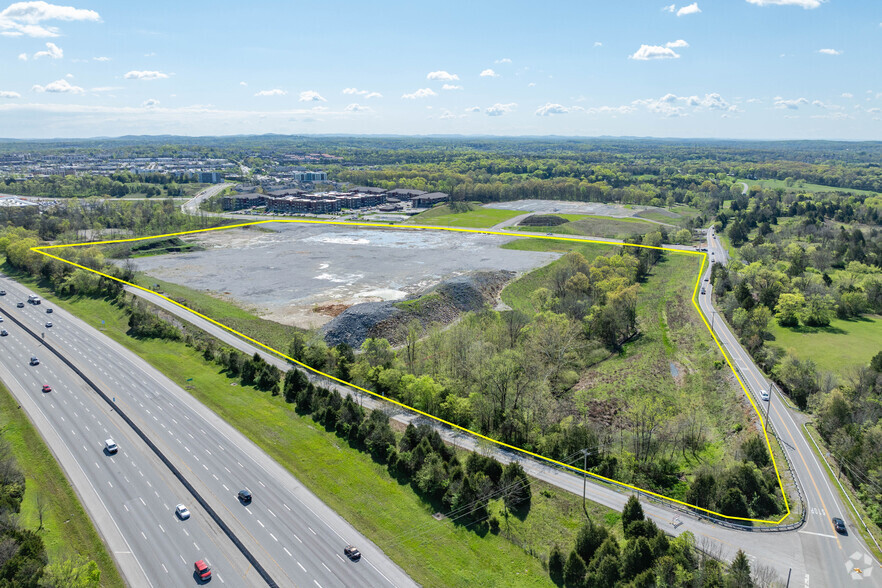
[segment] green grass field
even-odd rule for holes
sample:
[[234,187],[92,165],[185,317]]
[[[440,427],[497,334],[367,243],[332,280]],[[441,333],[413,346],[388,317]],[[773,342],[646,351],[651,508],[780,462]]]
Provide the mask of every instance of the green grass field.
[[840,188],[809,183],[798,180],[790,187],[787,186],[784,180],[771,179],[753,180],[742,179],[737,181],[747,183],[749,187],[757,185],[764,189],[769,189],[782,188],[786,190],[801,193],[836,192],[870,195],[876,194],[876,192],[864,190],[847,188]]
[[[469,529],[446,520],[439,522],[430,517],[434,510],[408,486],[389,476],[387,469],[316,424],[310,417],[300,416],[281,398],[233,383],[216,365],[206,363],[199,353],[179,342],[134,339],[125,334],[128,328],[126,313],[106,300],[81,297],[59,299],[30,280],[21,279],[49,301],[73,313],[139,355],[183,387],[261,447],[321,499],[371,539],[418,582],[427,586],[553,586],[539,558],[529,555],[529,550],[545,558],[554,543],[570,546],[582,521],[581,498],[533,480],[533,507],[524,521],[503,521],[501,534],[480,536]],[[614,526],[619,514],[598,505],[588,505],[592,519]],[[498,501],[492,502],[491,511],[500,512]]]
[[413,225],[429,225],[463,227],[480,228],[489,228],[501,222],[524,213],[515,211],[487,208],[482,207],[477,203],[472,203],[473,208],[467,212],[452,213],[449,205],[438,206],[412,217],[403,223]]
[[774,320],[770,324],[770,331],[775,339],[770,344],[782,347],[801,359],[812,359],[819,368],[841,376],[846,376],[852,367],[868,365],[871,358],[882,349],[882,315],[868,315],[856,320],[833,319],[829,327],[822,328],[801,326],[794,328],[781,327]]
[[591,215],[555,215],[559,216],[571,216],[576,218],[564,224],[552,227],[540,226],[517,226],[518,230],[537,232],[591,236],[606,238],[623,239],[635,235],[642,235],[660,229],[659,225],[636,218],[616,218]]
[[58,464],[41,437],[7,389],[0,383],[0,429],[3,439],[9,442],[19,467],[26,476],[25,495],[21,506],[20,521],[23,527],[35,530],[39,527],[38,500],[43,500],[46,505],[43,517],[43,530],[39,532],[45,544],[50,563],[64,560],[75,555],[97,562],[100,572],[102,587],[121,587],[125,585],[110,555]]

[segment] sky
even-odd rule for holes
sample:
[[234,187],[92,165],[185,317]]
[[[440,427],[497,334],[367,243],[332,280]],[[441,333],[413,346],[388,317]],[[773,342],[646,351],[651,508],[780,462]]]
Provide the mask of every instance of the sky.
[[704,0],[670,4],[646,0],[585,0],[548,3],[484,0],[347,2],[154,0],[149,2],[75,0],[73,5],[40,1],[0,2],[0,138],[38,138],[137,135],[326,134],[391,134],[540,135],[874,140],[882,138],[882,77],[878,63],[882,41],[882,2],[871,0]]

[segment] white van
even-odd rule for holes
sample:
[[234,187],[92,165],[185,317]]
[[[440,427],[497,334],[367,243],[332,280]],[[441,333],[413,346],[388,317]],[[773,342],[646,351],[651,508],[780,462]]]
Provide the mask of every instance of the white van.
[[108,453],[113,454],[117,453],[118,449],[118,447],[116,443],[111,439],[107,439],[105,442],[105,449],[106,449]]

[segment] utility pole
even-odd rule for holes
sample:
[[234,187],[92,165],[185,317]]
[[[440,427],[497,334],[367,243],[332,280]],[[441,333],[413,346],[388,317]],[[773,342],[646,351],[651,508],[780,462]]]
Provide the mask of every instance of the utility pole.
[[587,448],[582,449],[583,455],[583,509],[587,514],[586,501],[587,472],[587,457],[588,453]]

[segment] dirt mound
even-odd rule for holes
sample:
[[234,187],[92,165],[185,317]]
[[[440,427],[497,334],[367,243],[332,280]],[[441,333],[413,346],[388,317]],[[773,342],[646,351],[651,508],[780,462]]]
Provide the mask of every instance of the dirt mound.
[[313,312],[333,317],[337,317],[339,315],[352,305],[340,304],[326,304],[328,305],[317,306],[313,308]]
[[400,301],[372,302],[352,305],[323,327],[324,336],[327,343],[332,346],[344,342],[357,349],[367,338],[385,338],[395,345],[402,343],[404,327],[412,320],[417,320],[425,327],[435,323],[446,325],[456,321],[462,313],[495,306],[498,295],[506,283],[515,277],[515,272],[507,271],[478,272],[449,279],[431,288],[423,294]]

